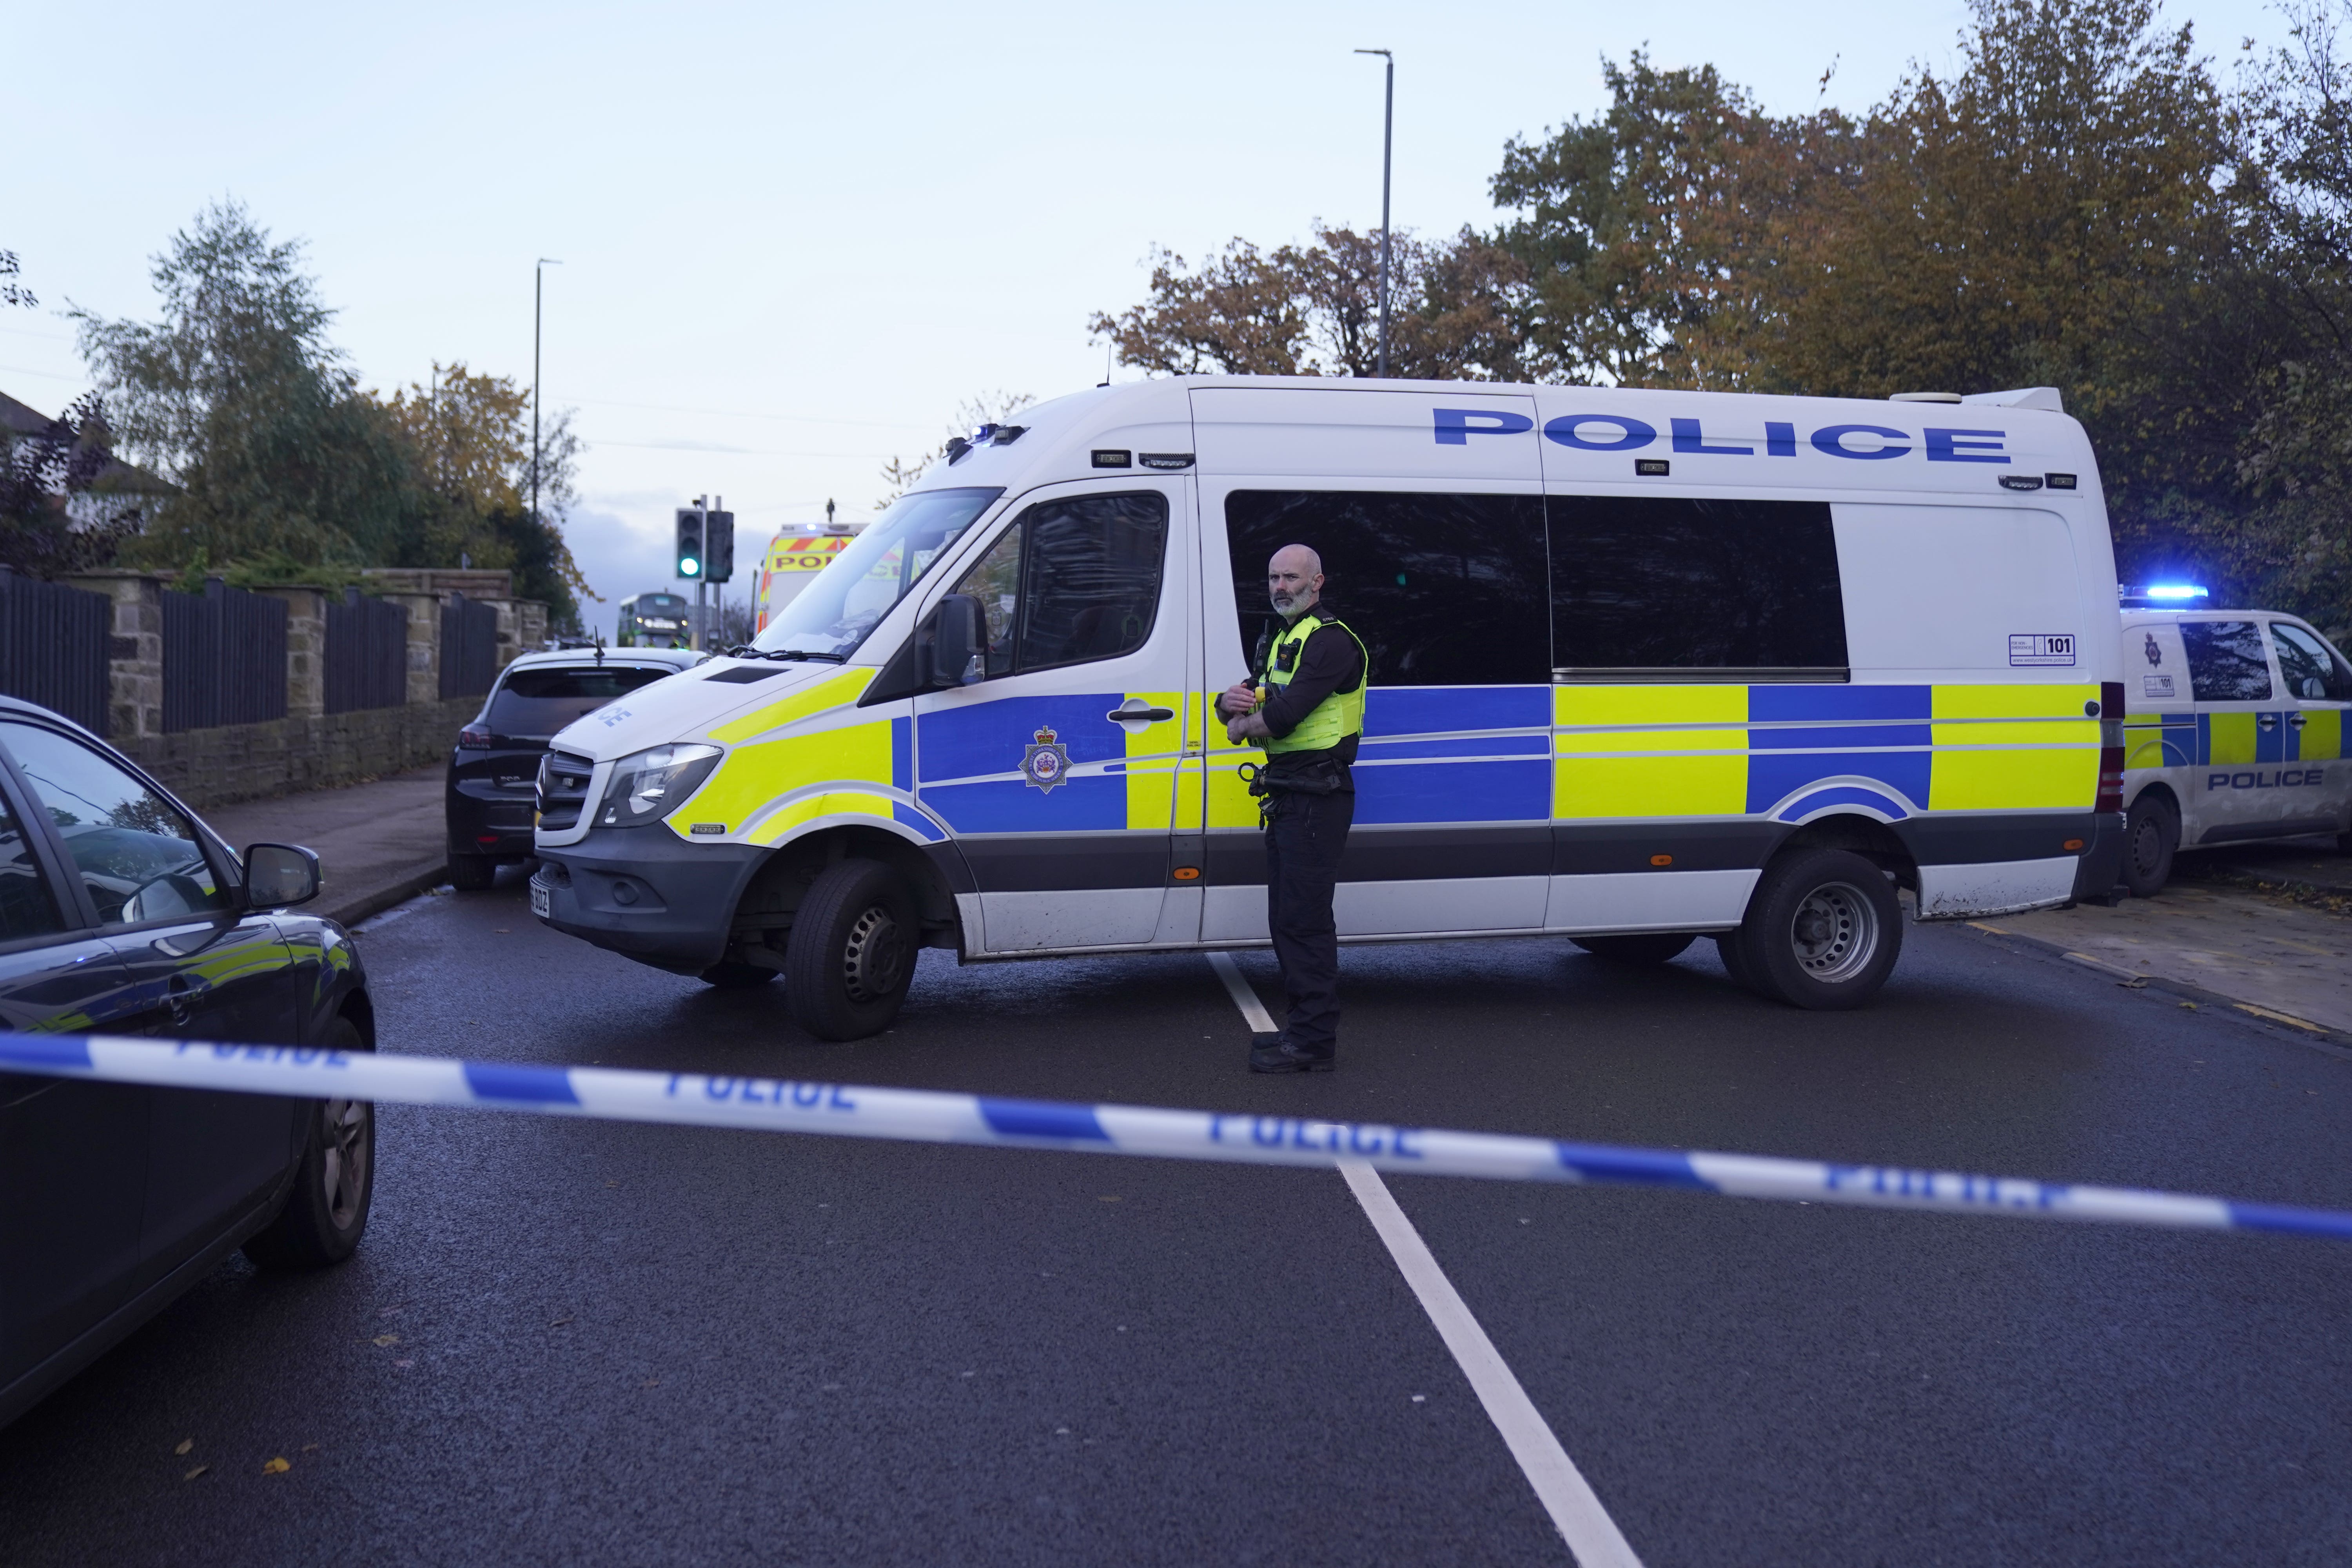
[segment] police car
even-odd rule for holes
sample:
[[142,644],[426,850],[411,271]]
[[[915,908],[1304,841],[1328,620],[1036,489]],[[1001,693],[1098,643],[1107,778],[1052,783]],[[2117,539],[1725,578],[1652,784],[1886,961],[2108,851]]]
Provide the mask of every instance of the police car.
[[2336,835],[2340,849],[2352,854],[2352,666],[2326,637],[2298,617],[2277,612],[2209,608],[2207,589],[2183,584],[2124,590],[2121,623],[2128,710],[2125,721],[2127,825],[2123,884],[2137,896],[2150,897],[2167,883],[2177,849],[2315,834]]
[[785,977],[793,1015],[820,1037],[856,1038],[894,1016],[922,945],[972,960],[1257,945],[1268,938],[1258,814],[1213,706],[1266,624],[1265,561],[1294,541],[1321,552],[1330,600],[1372,658],[1356,816],[1335,907],[1345,942],[1554,934],[1617,962],[1658,963],[1710,935],[1738,980],[1804,1007],[1853,1006],[1878,990],[1896,957],[1906,916],[1953,920],[2053,905],[2114,885],[2122,846],[2120,686],[2112,544],[2090,445],[2051,389],[1885,402],[1395,381],[1189,376],[1091,389],[974,430],[837,556],[740,658],[725,658],[602,710],[557,735],[540,776],[534,908],[551,926],[639,961],[728,986]]

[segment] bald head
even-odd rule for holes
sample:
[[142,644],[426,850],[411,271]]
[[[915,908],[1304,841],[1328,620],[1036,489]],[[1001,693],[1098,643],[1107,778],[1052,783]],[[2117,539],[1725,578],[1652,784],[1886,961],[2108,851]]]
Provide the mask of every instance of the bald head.
[[1279,549],[1270,560],[1268,571],[1269,597],[1275,609],[1287,620],[1295,621],[1316,605],[1325,581],[1318,554],[1307,545],[1293,543]]

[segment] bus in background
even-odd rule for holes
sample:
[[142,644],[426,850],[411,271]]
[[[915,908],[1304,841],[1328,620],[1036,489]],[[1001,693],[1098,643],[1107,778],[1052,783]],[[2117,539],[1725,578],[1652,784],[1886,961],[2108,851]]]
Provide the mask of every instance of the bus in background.
[[856,537],[862,525],[842,523],[797,531],[788,528],[772,538],[762,558],[756,593],[754,635],[762,630]]
[[690,603],[681,595],[664,592],[647,592],[624,600],[619,606],[615,647],[683,648],[691,646]]

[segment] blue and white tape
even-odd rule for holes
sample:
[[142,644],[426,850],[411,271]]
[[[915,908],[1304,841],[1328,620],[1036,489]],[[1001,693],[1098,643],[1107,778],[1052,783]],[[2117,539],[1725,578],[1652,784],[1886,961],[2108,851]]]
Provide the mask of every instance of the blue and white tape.
[[2269,1231],[2352,1240],[2352,1213],[2136,1190],[1899,1168],[1581,1143],[1541,1138],[1294,1117],[1057,1102],[785,1079],[586,1068],[565,1068],[373,1053],[114,1037],[0,1034],[0,1070],[170,1087],[492,1110],[645,1122],[1285,1165],[1325,1165],[1353,1159],[1389,1172],[1517,1181],[1615,1184],[1704,1191],[1730,1196],[2200,1229]]

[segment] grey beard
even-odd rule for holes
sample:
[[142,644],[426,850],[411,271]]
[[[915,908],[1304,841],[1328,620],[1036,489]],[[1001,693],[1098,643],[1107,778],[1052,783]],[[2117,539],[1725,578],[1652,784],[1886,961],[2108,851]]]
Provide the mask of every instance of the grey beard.
[[1286,618],[1294,618],[1312,609],[1318,601],[1318,595],[1311,592],[1286,598],[1281,595],[1270,596],[1272,606],[1277,613]]

